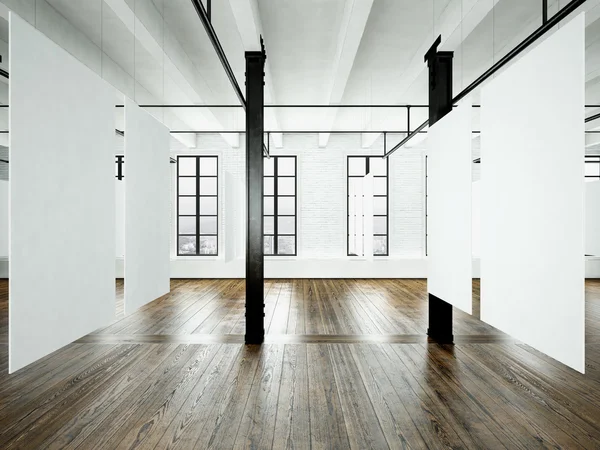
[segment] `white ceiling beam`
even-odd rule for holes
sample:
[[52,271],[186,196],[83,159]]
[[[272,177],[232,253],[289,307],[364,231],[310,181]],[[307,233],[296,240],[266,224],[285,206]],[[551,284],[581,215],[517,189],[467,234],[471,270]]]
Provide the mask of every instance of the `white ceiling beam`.
[[[333,105],[341,103],[343,96],[364,32],[371,10],[373,4],[373,0],[348,0],[345,5],[343,16],[337,41],[336,52],[334,59],[333,68],[328,89],[328,96],[327,103]],[[337,114],[337,108],[329,108],[323,119],[323,130],[331,130],[335,122]],[[319,133],[319,147],[326,147],[331,133]]]
[[[234,16],[240,37],[245,51],[261,51],[260,37],[263,33],[261,20],[257,0],[229,0],[230,5]],[[267,59],[265,63],[265,104],[276,104],[270,67],[267,43],[265,43],[267,54]],[[265,128],[271,130],[280,130],[278,117],[275,108],[265,108]],[[273,139],[276,147],[280,148],[278,144],[282,143],[282,137],[273,135]]]
[[[441,34],[441,46],[453,50],[459,47],[462,43],[500,0],[457,0],[450,2],[440,17],[440,24],[436,28],[436,36]],[[423,60],[424,55],[431,46],[434,38],[428,35],[415,53],[408,67],[398,81],[403,96],[427,67]],[[363,146],[370,147],[378,138],[380,134],[368,133],[363,138]],[[383,128],[391,128],[397,125],[392,121],[384,121]],[[453,32],[462,24],[462,33]],[[399,104],[401,99],[397,99]]]
[[[195,77],[195,86],[193,86],[183,72],[196,72],[193,64],[183,49],[178,48],[167,54],[152,33],[136,15],[125,0],[103,0],[110,7],[146,51],[157,61],[164,64],[164,76],[169,78],[173,81],[171,94],[182,99],[181,103],[202,104],[210,89],[200,77]],[[225,128],[215,116],[213,112],[207,109],[190,111],[182,109],[174,113],[184,122],[191,124],[191,128],[199,128],[206,127],[216,130],[221,130]],[[231,147],[239,146],[239,135],[231,134],[220,134]],[[183,134],[177,139],[186,145],[197,140]],[[152,7],[152,3],[140,2],[136,7]],[[163,29],[155,31],[159,34],[164,33]],[[179,56],[179,60],[173,61],[174,56]],[[174,39],[172,45],[179,45]],[[203,91],[203,96],[197,91]]]

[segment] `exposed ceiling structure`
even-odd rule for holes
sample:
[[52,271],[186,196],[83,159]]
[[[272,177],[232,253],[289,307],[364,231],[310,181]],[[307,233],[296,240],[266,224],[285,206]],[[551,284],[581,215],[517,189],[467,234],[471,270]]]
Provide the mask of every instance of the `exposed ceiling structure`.
[[[427,104],[427,77],[423,56],[438,34],[442,36],[441,50],[455,51],[454,89],[456,94],[541,24],[541,0],[212,0],[212,22],[240,86],[244,89],[244,50],[259,50],[259,35],[264,37],[267,54],[265,98],[267,104]],[[106,79],[124,94],[143,104],[239,104],[190,0],[14,0],[0,0],[0,53],[7,54],[7,8],[15,11]],[[408,127],[406,109],[396,108],[268,108],[265,117],[267,131],[313,130],[322,132],[319,141],[325,147],[331,130],[404,130]],[[174,130],[244,130],[244,113],[242,108],[156,108],[151,111]],[[587,12],[587,63],[586,102],[600,105],[600,0],[589,0],[579,9]],[[177,146],[192,148],[196,146],[195,134],[177,134]],[[426,119],[426,109],[411,110],[411,129]],[[568,0],[549,0],[549,16],[566,4]],[[222,137],[232,146],[239,145],[240,135],[225,132]],[[363,145],[367,147],[377,140],[378,133],[364,133]],[[587,135],[590,147],[600,143],[599,135]],[[281,146],[281,135],[272,134],[274,145]],[[600,121],[588,123],[588,130],[600,127]],[[600,112],[600,108],[586,110],[587,115]],[[6,102],[5,93],[0,91],[0,102]],[[0,67],[8,69],[6,56]]]

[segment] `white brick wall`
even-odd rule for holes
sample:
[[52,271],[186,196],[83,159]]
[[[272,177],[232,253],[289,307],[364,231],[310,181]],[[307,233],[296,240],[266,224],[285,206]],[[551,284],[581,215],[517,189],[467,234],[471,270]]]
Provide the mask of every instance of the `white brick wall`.
[[[317,134],[284,135],[284,148],[278,150],[271,144],[271,154],[276,155],[296,155],[298,164],[297,182],[298,186],[298,259],[346,258],[346,188],[346,159],[348,155],[382,154],[382,137],[369,149],[361,148],[361,135],[331,135],[327,148],[319,148]],[[397,151],[390,159],[389,229],[390,257],[421,257],[424,253],[424,157],[420,150]],[[232,197],[237,194],[225,191],[224,173],[228,172],[245,185],[245,142],[242,134],[240,148],[230,148],[219,135],[200,135],[198,139],[198,149],[189,151],[193,154],[219,154],[220,174],[220,210],[221,214],[220,233],[220,255],[224,252],[224,240],[229,238],[226,233],[233,229],[243,233],[239,225],[243,223],[244,211],[233,211],[235,203]],[[231,227],[228,220],[234,220],[238,226]],[[173,193],[177,188],[173,177]]]

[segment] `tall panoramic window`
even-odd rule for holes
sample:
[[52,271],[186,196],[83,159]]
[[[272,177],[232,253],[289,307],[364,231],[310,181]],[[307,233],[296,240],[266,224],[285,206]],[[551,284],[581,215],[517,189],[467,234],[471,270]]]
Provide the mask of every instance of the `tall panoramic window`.
[[296,198],[296,156],[273,156],[263,159],[264,163],[264,255],[296,255],[296,247],[297,219],[296,211],[297,207]]
[[369,173],[373,175],[373,254],[376,256],[387,256],[389,252],[388,213],[389,213],[388,192],[388,159],[384,159],[379,156],[347,156],[347,252],[348,256],[352,256],[350,242],[350,195],[352,184],[361,182],[363,177]]
[[600,156],[585,156],[585,181],[600,181]]
[[218,156],[179,156],[177,166],[177,253],[181,256],[191,256],[218,255]]

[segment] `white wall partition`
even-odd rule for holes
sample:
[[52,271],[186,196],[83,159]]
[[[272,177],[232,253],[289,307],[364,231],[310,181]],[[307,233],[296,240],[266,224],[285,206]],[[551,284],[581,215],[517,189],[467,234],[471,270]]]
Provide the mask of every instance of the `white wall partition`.
[[0,180],[0,258],[7,258],[9,250],[9,208],[8,204],[9,196],[9,182],[4,180]]
[[126,173],[124,178],[125,184],[125,314],[130,313],[170,291],[170,199],[169,132],[167,128],[127,98],[125,104],[125,155]]
[[580,15],[562,27],[483,88],[481,119],[482,159],[481,192],[481,319],[579,371],[584,373],[584,166],[584,86],[585,82],[584,33],[584,16]]
[[600,181],[594,181],[585,183],[585,254],[593,256],[600,256]]
[[429,265],[428,284],[428,292],[458,308],[470,314],[472,310],[472,131],[472,107],[470,102],[465,102],[429,128],[427,140],[428,150],[428,258]]
[[102,326],[107,325],[115,317],[115,217],[114,152],[115,144],[114,107],[115,91],[95,74],[12,12],[10,22],[10,229],[9,372],[13,372]]

